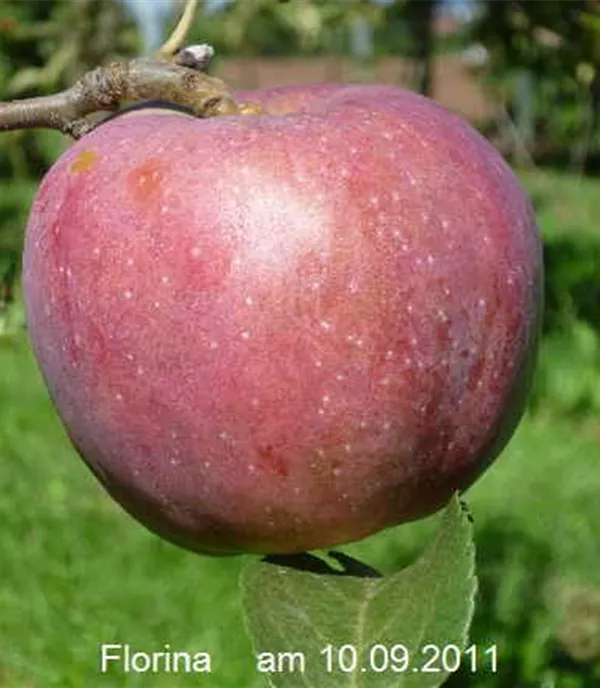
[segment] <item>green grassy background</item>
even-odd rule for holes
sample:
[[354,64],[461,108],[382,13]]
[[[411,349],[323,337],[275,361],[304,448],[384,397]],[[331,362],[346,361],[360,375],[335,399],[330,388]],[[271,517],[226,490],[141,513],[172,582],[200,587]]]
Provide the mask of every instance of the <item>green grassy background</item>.
[[[101,489],[71,447],[44,388],[24,332],[10,327],[0,338],[0,686],[4,688],[110,686],[180,686],[249,687],[266,685],[255,670],[241,612],[237,578],[246,558],[210,559],[182,551],[155,537],[121,511]],[[455,676],[452,686],[517,688],[523,686],[586,688],[600,685],[600,364],[599,311],[600,182],[547,173],[531,173],[523,176],[537,207],[549,265],[546,327],[531,408],[512,441],[499,459],[466,495],[475,519],[480,592],[471,641],[481,645],[499,643],[499,675]],[[161,650],[166,642],[178,650],[209,651],[213,658],[211,676],[97,674],[101,642],[127,643],[144,651]],[[341,549],[386,572],[410,562],[424,546],[438,518],[392,529]]]

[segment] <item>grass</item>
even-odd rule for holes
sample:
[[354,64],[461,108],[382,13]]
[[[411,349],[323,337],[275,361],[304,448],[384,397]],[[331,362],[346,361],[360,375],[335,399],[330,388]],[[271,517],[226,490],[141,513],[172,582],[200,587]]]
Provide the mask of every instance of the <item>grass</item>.
[[[102,490],[71,447],[47,395],[24,334],[0,337],[0,688],[111,686],[155,688],[200,685],[218,688],[252,688],[266,685],[256,671],[241,612],[238,578],[245,557],[217,559],[196,556],[165,543],[125,515]],[[471,640],[479,644],[499,643],[501,675],[457,679],[457,688],[468,686],[503,688],[546,685],[550,688],[589,688],[600,683],[591,668],[573,662],[557,648],[554,634],[561,626],[562,602],[570,590],[592,591],[599,588],[600,476],[600,422],[596,415],[559,417],[553,410],[552,399],[547,397],[527,416],[502,456],[466,495],[475,518],[480,594]],[[176,650],[207,651],[212,655],[212,673],[206,677],[111,673],[99,676],[99,645],[103,643],[126,643],[143,651],[161,650],[167,642]],[[544,232],[562,232],[558,215],[570,198],[570,224],[590,233],[598,215],[597,182],[579,183],[545,175],[525,180],[538,193],[552,199],[540,211]],[[342,549],[387,572],[407,563],[423,548],[437,522],[435,517],[387,531]],[[546,354],[548,365],[560,366],[570,353],[555,347]]]

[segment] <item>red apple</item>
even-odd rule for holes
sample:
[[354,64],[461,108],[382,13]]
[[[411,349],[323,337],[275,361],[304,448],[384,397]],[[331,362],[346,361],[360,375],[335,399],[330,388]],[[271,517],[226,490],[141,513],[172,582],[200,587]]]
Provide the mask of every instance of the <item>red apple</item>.
[[509,438],[522,413],[534,357],[541,309],[541,250],[533,212],[515,177],[495,149],[464,121],[429,100],[394,86],[297,86],[240,96],[263,105],[267,114],[201,119],[161,109],[133,112],[107,122],[74,144],[51,169],[40,186],[30,217],[24,261],[24,283],[31,337],[40,367],[72,441],[99,480],[122,506],[149,528],[184,547],[205,552],[290,552],[336,545],[433,512],[466,487],[490,464]]

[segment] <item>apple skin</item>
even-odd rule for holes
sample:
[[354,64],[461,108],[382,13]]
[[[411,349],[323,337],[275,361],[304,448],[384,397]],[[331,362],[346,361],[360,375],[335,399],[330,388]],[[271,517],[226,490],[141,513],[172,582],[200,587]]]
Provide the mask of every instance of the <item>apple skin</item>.
[[138,111],[107,122],[74,144],[53,166],[41,184],[30,215],[24,258],[24,288],[32,343],[47,386],[75,447],[112,496],[147,527],[183,547],[211,554],[297,552],[357,540],[383,528],[431,514],[477,478],[506,444],[522,414],[535,358],[542,301],[542,266],[539,236],[531,206],[513,174],[494,148],[463,120],[425,98],[396,87],[318,85],[240,94],[239,100],[261,103],[266,114],[202,120],[166,110]]

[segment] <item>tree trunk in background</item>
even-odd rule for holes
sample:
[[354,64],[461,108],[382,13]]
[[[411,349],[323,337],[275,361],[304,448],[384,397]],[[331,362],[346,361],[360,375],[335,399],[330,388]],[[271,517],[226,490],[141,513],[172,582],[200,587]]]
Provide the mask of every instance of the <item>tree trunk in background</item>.
[[415,56],[417,63],[417,77],[415,86],[419,92],[425,95],[432,95],[432,70],[434,42],[434,22],[437,0],[407,0],[407,18],[410,24],[415,43]]
[[527,69],[520,69],[516,77],[514,95],[514,108],[516,132],[519,140],[514,150],[516,164],[523,167],[530,162],[534,145],[535,133],[535,107],[534,94],[535,84],[533,72]]

